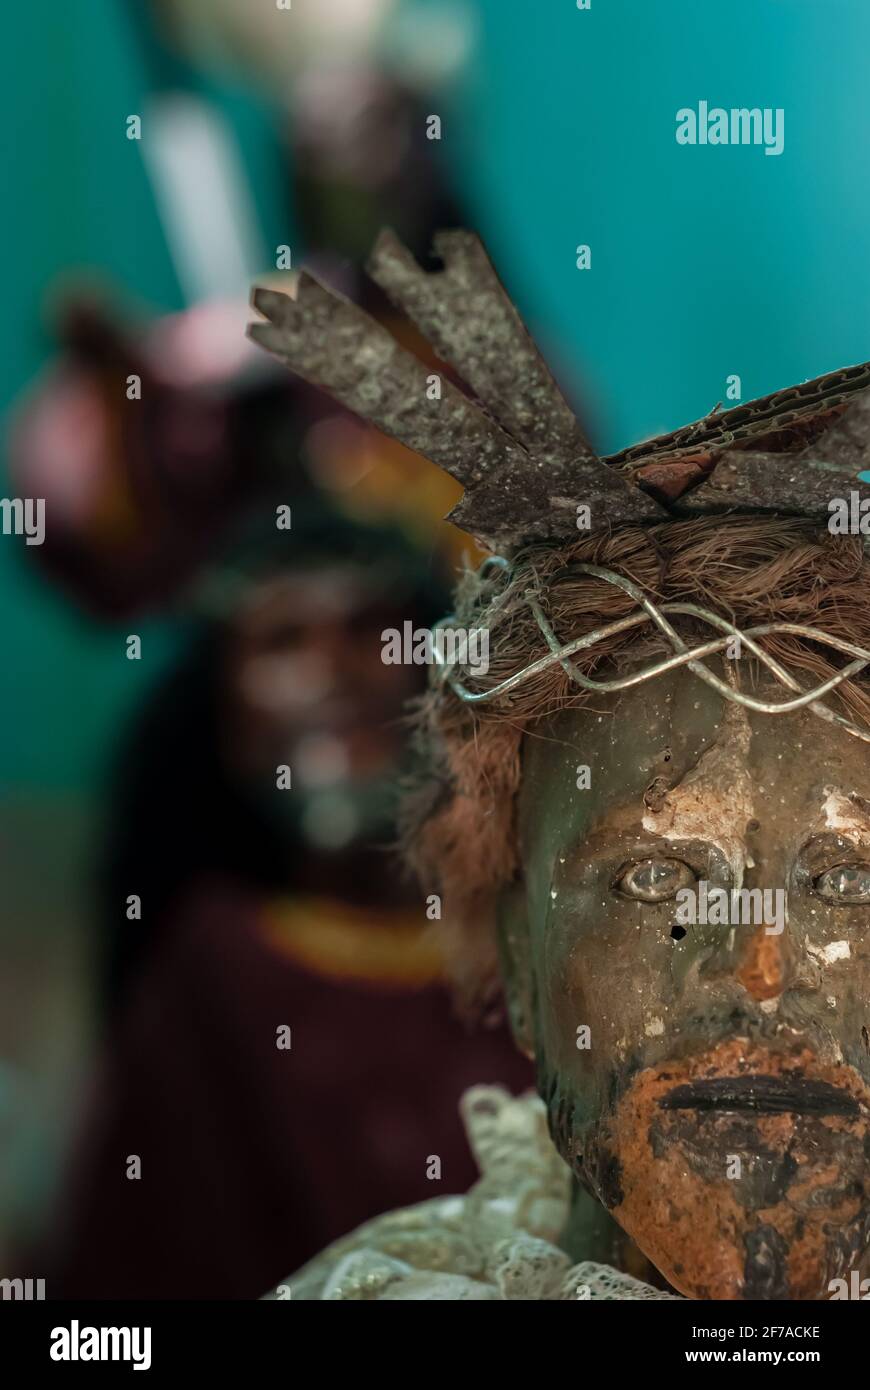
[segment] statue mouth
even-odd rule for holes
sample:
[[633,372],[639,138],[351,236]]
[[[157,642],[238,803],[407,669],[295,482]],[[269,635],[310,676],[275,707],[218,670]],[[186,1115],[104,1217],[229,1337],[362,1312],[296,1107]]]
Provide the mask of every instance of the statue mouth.
[[658,1099],[659,1108],[666,1110],[692,1110],[704,1112],[746,1112],[770,1115],[792,1113],[804,1115],[858,1117],[862,1108],[855,1096],[828,1082],[799,1075],[767,1075],[762,1073],[746,1076],[722,1076],[677,1086]]
[[692,1299],[817,1300],[827,1297],[832,1277],[865,1260],[870,1209],[870,1086],[850,1064],[830,1060],[806,1043],[778,1050],[744,1037],[733,1037],[703,1051],[638,1071],[602,1131],[594,1177],[596,1191],[617,1221],[675,1289]]

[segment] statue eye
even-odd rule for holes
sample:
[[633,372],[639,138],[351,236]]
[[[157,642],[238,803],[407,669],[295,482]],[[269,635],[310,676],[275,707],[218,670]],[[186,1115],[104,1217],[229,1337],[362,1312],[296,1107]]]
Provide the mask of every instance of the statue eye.
[[816,892],[824,899],[844,905],[857,905],[870,903],[870,865],[841,865],[828,870],[815,879],[813,885]]
[[693,870],[682,861],[675,859],[658,859],[648,858],[629,865],[621,874],[614,885],[617,891],[628,897],[647,902],[662,902],[673,898],[680,889],[694,884],[696,876]]

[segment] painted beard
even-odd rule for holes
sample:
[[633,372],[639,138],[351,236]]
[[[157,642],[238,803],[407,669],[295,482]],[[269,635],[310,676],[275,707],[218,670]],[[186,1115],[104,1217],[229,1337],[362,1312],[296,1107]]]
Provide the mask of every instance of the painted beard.
[[851,1066],[823,1064],[807,1049],[779,1053],[745,1039],[730,1039],[703,1053],[638,1071],[603,1117],[578,1140],[574,1106],[549,1085],[552,1137],[575,1173],[675,1289],[690,1298],[708,1300],[818,1300],[830,1298],[832,1281],[862,1268],[870,1235],[870,1090]]

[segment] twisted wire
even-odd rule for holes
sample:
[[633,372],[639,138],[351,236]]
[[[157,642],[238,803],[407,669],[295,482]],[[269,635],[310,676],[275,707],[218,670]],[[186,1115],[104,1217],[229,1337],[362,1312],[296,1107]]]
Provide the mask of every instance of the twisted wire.
[[[759,624],[744,631],[706,607],[687,602],[667,602],[657,605],[631,580],[604,567],[578,563],[572,569],[598,578],[623,590],[637,602],[642,611],[615,621],[562,645],[542,610],[539,591],[531,587],[524,594],[550,652],[494,686],[481,690],[469,690],[440,652],[434,652],[441,676],[462,701],[474,705],[505,696],[535,675],[558,663],[574,683],[591,692],[608,693],[629,688],[684,665],[728,700],[758,712],[777,715],[805,707],[863,741],[870,742],[870,732],[822,703],[821,698],[870,664],[870,650],[810,626],[786,622]],[[613,635],[649,623],[655,624],[673,646],[674,654],[641,670],[609,680],[595,680],[583,674],[569,658]],[[789,672],[754,640],[772,634],[790,634],[826,645],[854,658],[843,669],[808,691]],[[736,638],[795,696],[791,699],[764,701],[738,690],[709,670],[702,659],[724,650]],[[690,649],[669,621],[667,614],[693,616],[725,634]],[[506,568],[506,562],[500,557],[492,557],[482,566]],[[455,619],[447,618],[437,626],[449,626]]]

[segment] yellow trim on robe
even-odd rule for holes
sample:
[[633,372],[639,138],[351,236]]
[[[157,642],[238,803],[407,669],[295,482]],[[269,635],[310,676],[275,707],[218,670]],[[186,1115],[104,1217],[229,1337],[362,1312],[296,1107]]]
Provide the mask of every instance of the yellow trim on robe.
[[405,908],[375,911],[323,897],[280,898],[269,903],[261,915],[260,932],[266,943],[279,954],[321,977],[348,982],[369,983],[396,989],[418,988],[444,979],[443,956],[428,923],[420,921],[421,911],[411,913]]

